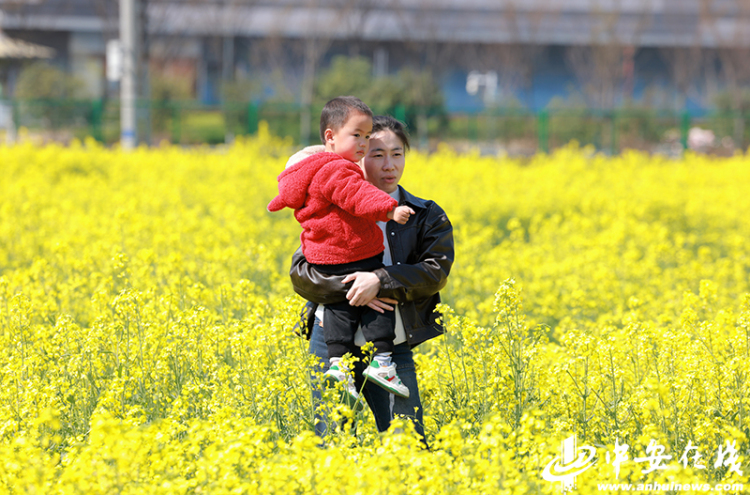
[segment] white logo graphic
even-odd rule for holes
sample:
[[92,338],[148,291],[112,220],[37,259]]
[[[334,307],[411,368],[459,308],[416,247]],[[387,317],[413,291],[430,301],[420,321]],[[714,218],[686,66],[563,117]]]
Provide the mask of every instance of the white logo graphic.
[[550,482],[560,481],[563,493],[576,486],[576,477],[591,467],[594,463],[593,459],[596,455],[596,451],[595,447],[585,446],[578,448],[575,434],[562,441],[561,447],[561,456],[554,458],[546,467],[543,473],[543,478]]

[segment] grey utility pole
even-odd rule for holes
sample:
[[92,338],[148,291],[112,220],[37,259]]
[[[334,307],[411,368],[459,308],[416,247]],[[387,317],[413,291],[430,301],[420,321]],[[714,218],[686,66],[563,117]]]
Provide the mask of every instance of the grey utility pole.
[[120,121],[121,127],[121,145],[124,150],[131,150],[137,145],[136,110],[137,59],[136,12],[135,0],[120,0],[119,20],[120,24],[120,35],[122,55],[122,76],[120,85],[121,101],[121,117]]

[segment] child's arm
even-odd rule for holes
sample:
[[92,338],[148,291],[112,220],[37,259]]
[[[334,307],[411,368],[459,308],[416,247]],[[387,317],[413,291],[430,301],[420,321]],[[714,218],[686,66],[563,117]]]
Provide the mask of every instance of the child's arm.
[[357,217],[365,218],[374,221],[388,221],[391,217],[387,215],[397,207],[397,201],[364,179],[356,165],[350,162],[341,166],[346,160],[330,162],[328,170],[321,170],[317,175],[325,178],[321,185],[321,192],[326,199],[340,208]]

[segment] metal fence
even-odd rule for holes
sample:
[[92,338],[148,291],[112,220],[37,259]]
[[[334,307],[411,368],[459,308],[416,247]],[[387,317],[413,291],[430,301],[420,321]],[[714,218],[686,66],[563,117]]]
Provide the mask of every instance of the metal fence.
[[[605,153],[616,154],[626,149],[636,149],[677,155],[689,146],[718,154],[731,154],[737,149],[745,149],[750,140],[750,116],[733,113],[708,113],[702,114],[649,110],[594,111],[586,109],[546,109],[536,112],[514,109],[495,109],[480,111],[458,111],[447,113],[436,108],[413,108],[397,107],[393,109],[372,109],[377,113],[389,113],[406,122],[411,131],[415,147],[431,150],[439,142],[446,142],[460,148],[479,148],[482,152],[530,155],[539,151],[547,152],[575,140]],[[164,141],[184,145],[229,143],[234,137],[257,133],[259,122],[266,121],[272,134],[289,137],[301,144],[318,142],[317,131],[320,108],[314,107],[305,112],[299,105],[274,103],[229,103],[217,106],[205,105],[190,101],[141,101],[137,104],[139,143],[157,144]],[[118,142],[120,134],[119,100],[6,100],[0,102],[0,134],[5,129],[6,142],[13,140],[16,130],[22,128],[44,140],[65,141],[90,136],[106,145]],[[310,129],[309,135],[302,135],[302,128]],[[311,119],[307,126],[302,124],[305,118]]]

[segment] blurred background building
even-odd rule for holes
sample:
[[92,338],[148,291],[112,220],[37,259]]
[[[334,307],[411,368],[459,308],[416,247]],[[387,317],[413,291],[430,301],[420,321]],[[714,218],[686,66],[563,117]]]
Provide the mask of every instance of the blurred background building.
[[[140,53],[139,96],[144,99],[163,101],[192,100],[208,106],[228,102],[283,103],[308,107],[342,92],[355,92],[376,109],[391,111],[400,104],[407,109],[421,108],[423,127],[428,129],[427,118],[442,114],[473,113],[496,109],[532,112],[572,108],[603,112],[626,108],[686,112],[695,117],[714,110],[742,113],[750,108],[750,0],[137,0]],[[38,67],[6,84],[0,97],[60,97],[116,99],[119,89],[116,72],[119,32],[117,0],[0,0],[0,27],[8,37],[55,49],[50,65],[64,75],[46,94],[32,87],[46,77]],[[745,124],[734,118],[731,135],[742,142]],[[409,119],[420,122],[419,109]]]

